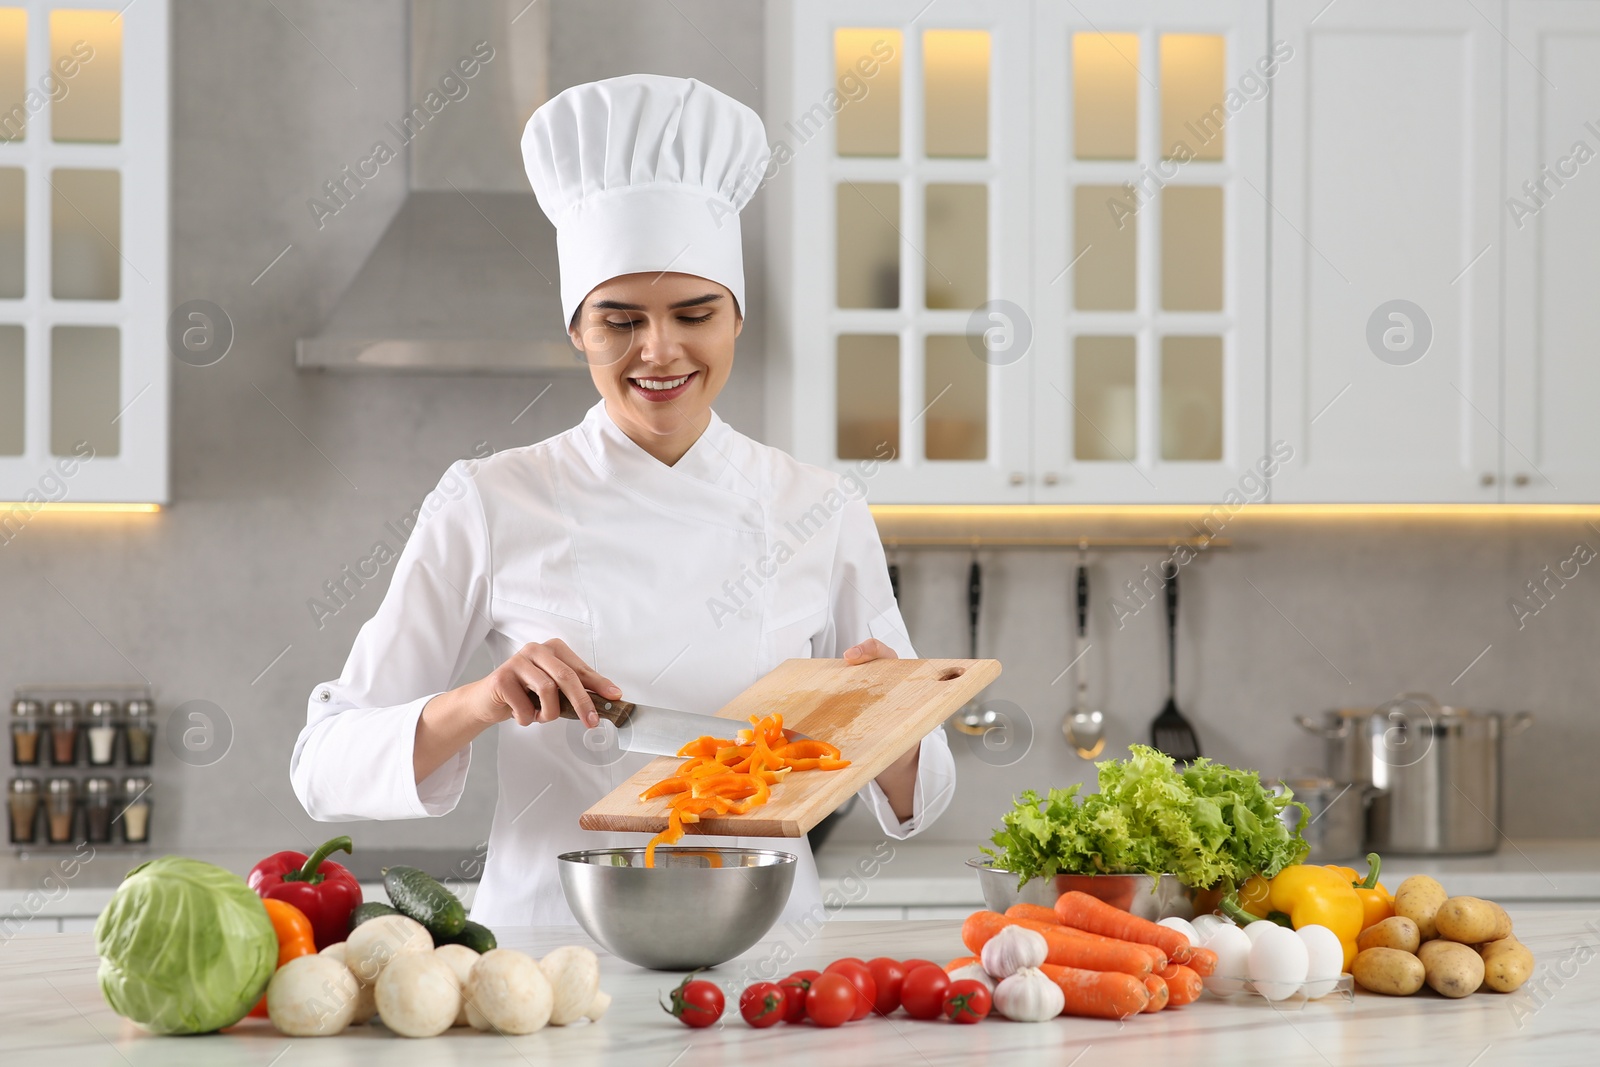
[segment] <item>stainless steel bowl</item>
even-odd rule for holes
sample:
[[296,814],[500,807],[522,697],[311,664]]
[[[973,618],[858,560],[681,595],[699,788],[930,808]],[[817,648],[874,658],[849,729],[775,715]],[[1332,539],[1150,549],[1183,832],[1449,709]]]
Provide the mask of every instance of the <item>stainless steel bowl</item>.
[[796,865],[795,855],[769,850],[709,847],[657,848],[655,868],[644,867],[644,847],[569,852],[558,855],[560,879],[567,902],[585,932],[617,957],[645,968],[679,972],[718,965],[741,954],[763,937],[780,915],[791,893]]
[[992,866],[985,858],[967,860],[967,865],[977,873],[986,905],[990,910],[1002,912],[1019,902],[1051,907],[1062,893],[1073,890],[1084,892],[1128,912],[1153,921],[1174,916],[1187,919],[1195,917],[1195,891],[1184,885],[1173,875],[1114,874],[1094,875],[1059,874],[1049,878],[1031,878],[1019,888],[1017,874]]

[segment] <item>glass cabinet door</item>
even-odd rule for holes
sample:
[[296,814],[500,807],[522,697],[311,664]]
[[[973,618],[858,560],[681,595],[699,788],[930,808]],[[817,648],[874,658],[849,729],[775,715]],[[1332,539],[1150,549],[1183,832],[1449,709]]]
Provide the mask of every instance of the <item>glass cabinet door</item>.
[[1264,287],[1265,84],[1253,70],[1269,53],[1263,4],[1243,2],[1105,2],[1036,6],[1035,81],[1036,118],[1035,231],[1036,330],[1042,340],[1033,408],[1040,502],[1209,502],[1223,494],[1264,451],[1264,337],[1260,291]]

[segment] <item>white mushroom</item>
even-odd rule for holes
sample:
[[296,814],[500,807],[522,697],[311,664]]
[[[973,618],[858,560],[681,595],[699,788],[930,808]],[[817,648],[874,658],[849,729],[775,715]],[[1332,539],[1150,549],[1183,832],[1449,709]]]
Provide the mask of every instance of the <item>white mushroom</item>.
[[396,958],[385,967],[376,984],[376,998],[380,1020],[392,1031],[405,1037],[432,1037],[450,1029],[461,1007],[462,991],[454,971],[449,964],[430,953],[408,953]]
[[433,938],[421,924],[405,916],[396,914],[382,916],[364,922],[351,932],[346,942],[345,963],[360,982],[371,984],[376,982],[391,961],[408,954],[432,954]]
[[551,985],[537,963],[524,953],[509,949],[495,949],[482,955],[472,969],[464,992],[469,1023],[475,1029],[509,1034],[526,1034],[538,1031],[550,1021],[553,999]]
[[357,981],[345,965],[337,959],[316,954],[294,958],[274,972],[267,989],[268,1018],[280,1032],[292,1037],[314,1037],[337,1035],[350,1024],[359,993]]
[[590,1021],[599,1022],[612,1002],[611,996],[602,990],[597,990],[595,997],[585,1014]]
[[566,1025],[584,1017],[594,1002],[599,988],[599,965],[597,956],[589,949],[579,946],[565,946],[554,950],[539,961],[539,967],[552,987],[553,1001],[550,1023],[557,1026]]
[[[472,969],[481,956],[468,946],[456,944],[446,944],[435,949],[434,955],[449,965],[456,975],[464,992]],[[454,1026],[468,1026],[467,999],[463,995],[462,1005],[454,1022]]]
[[[366,1023],[377,1013],[374,988],[374,983],[362,982],[356,978],[358,990],[350,1025],[358,1025]],[[347,942],[337,942],[324,947],[319,954],[337,960],[348,968],[347,953]]]

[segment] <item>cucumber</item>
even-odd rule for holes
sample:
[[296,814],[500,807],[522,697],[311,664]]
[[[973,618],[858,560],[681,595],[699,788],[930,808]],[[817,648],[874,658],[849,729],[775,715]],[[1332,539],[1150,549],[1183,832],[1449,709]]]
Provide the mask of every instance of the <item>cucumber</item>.
[[385,903],[374,901],[368,901],[358,906],[352,913],[350,919],[350,929],[353,930],[363,922],[385,915],[400,914],[396,909]]
[[486,927],[469,919],[460,932],[452,936],[435,939],[436,946],[444,944],[459,944],[470,948],[481,955],[497,948],[497,941],[494,934]]
[[436,938],[453,936],[461,932],[466,922],[466,913],[462,902],[436,879],[417,868],[399,865],[384,869],[384,884],[391,902],[403,914],[419,922]]

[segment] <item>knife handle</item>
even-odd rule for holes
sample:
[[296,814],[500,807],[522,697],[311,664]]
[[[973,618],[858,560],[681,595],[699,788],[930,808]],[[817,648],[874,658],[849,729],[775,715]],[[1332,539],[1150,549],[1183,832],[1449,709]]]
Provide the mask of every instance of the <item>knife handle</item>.
[[[611,721],[618,728],[623,727],[631,716],[636,706],[633,702],[609,699],[591,691],[586,690],[600,718]],[[560,718],[582,721],[578,713],[565,692],[559,692]],[[541,706],[538,694],[530,690],[530,695],[536,710]]]

